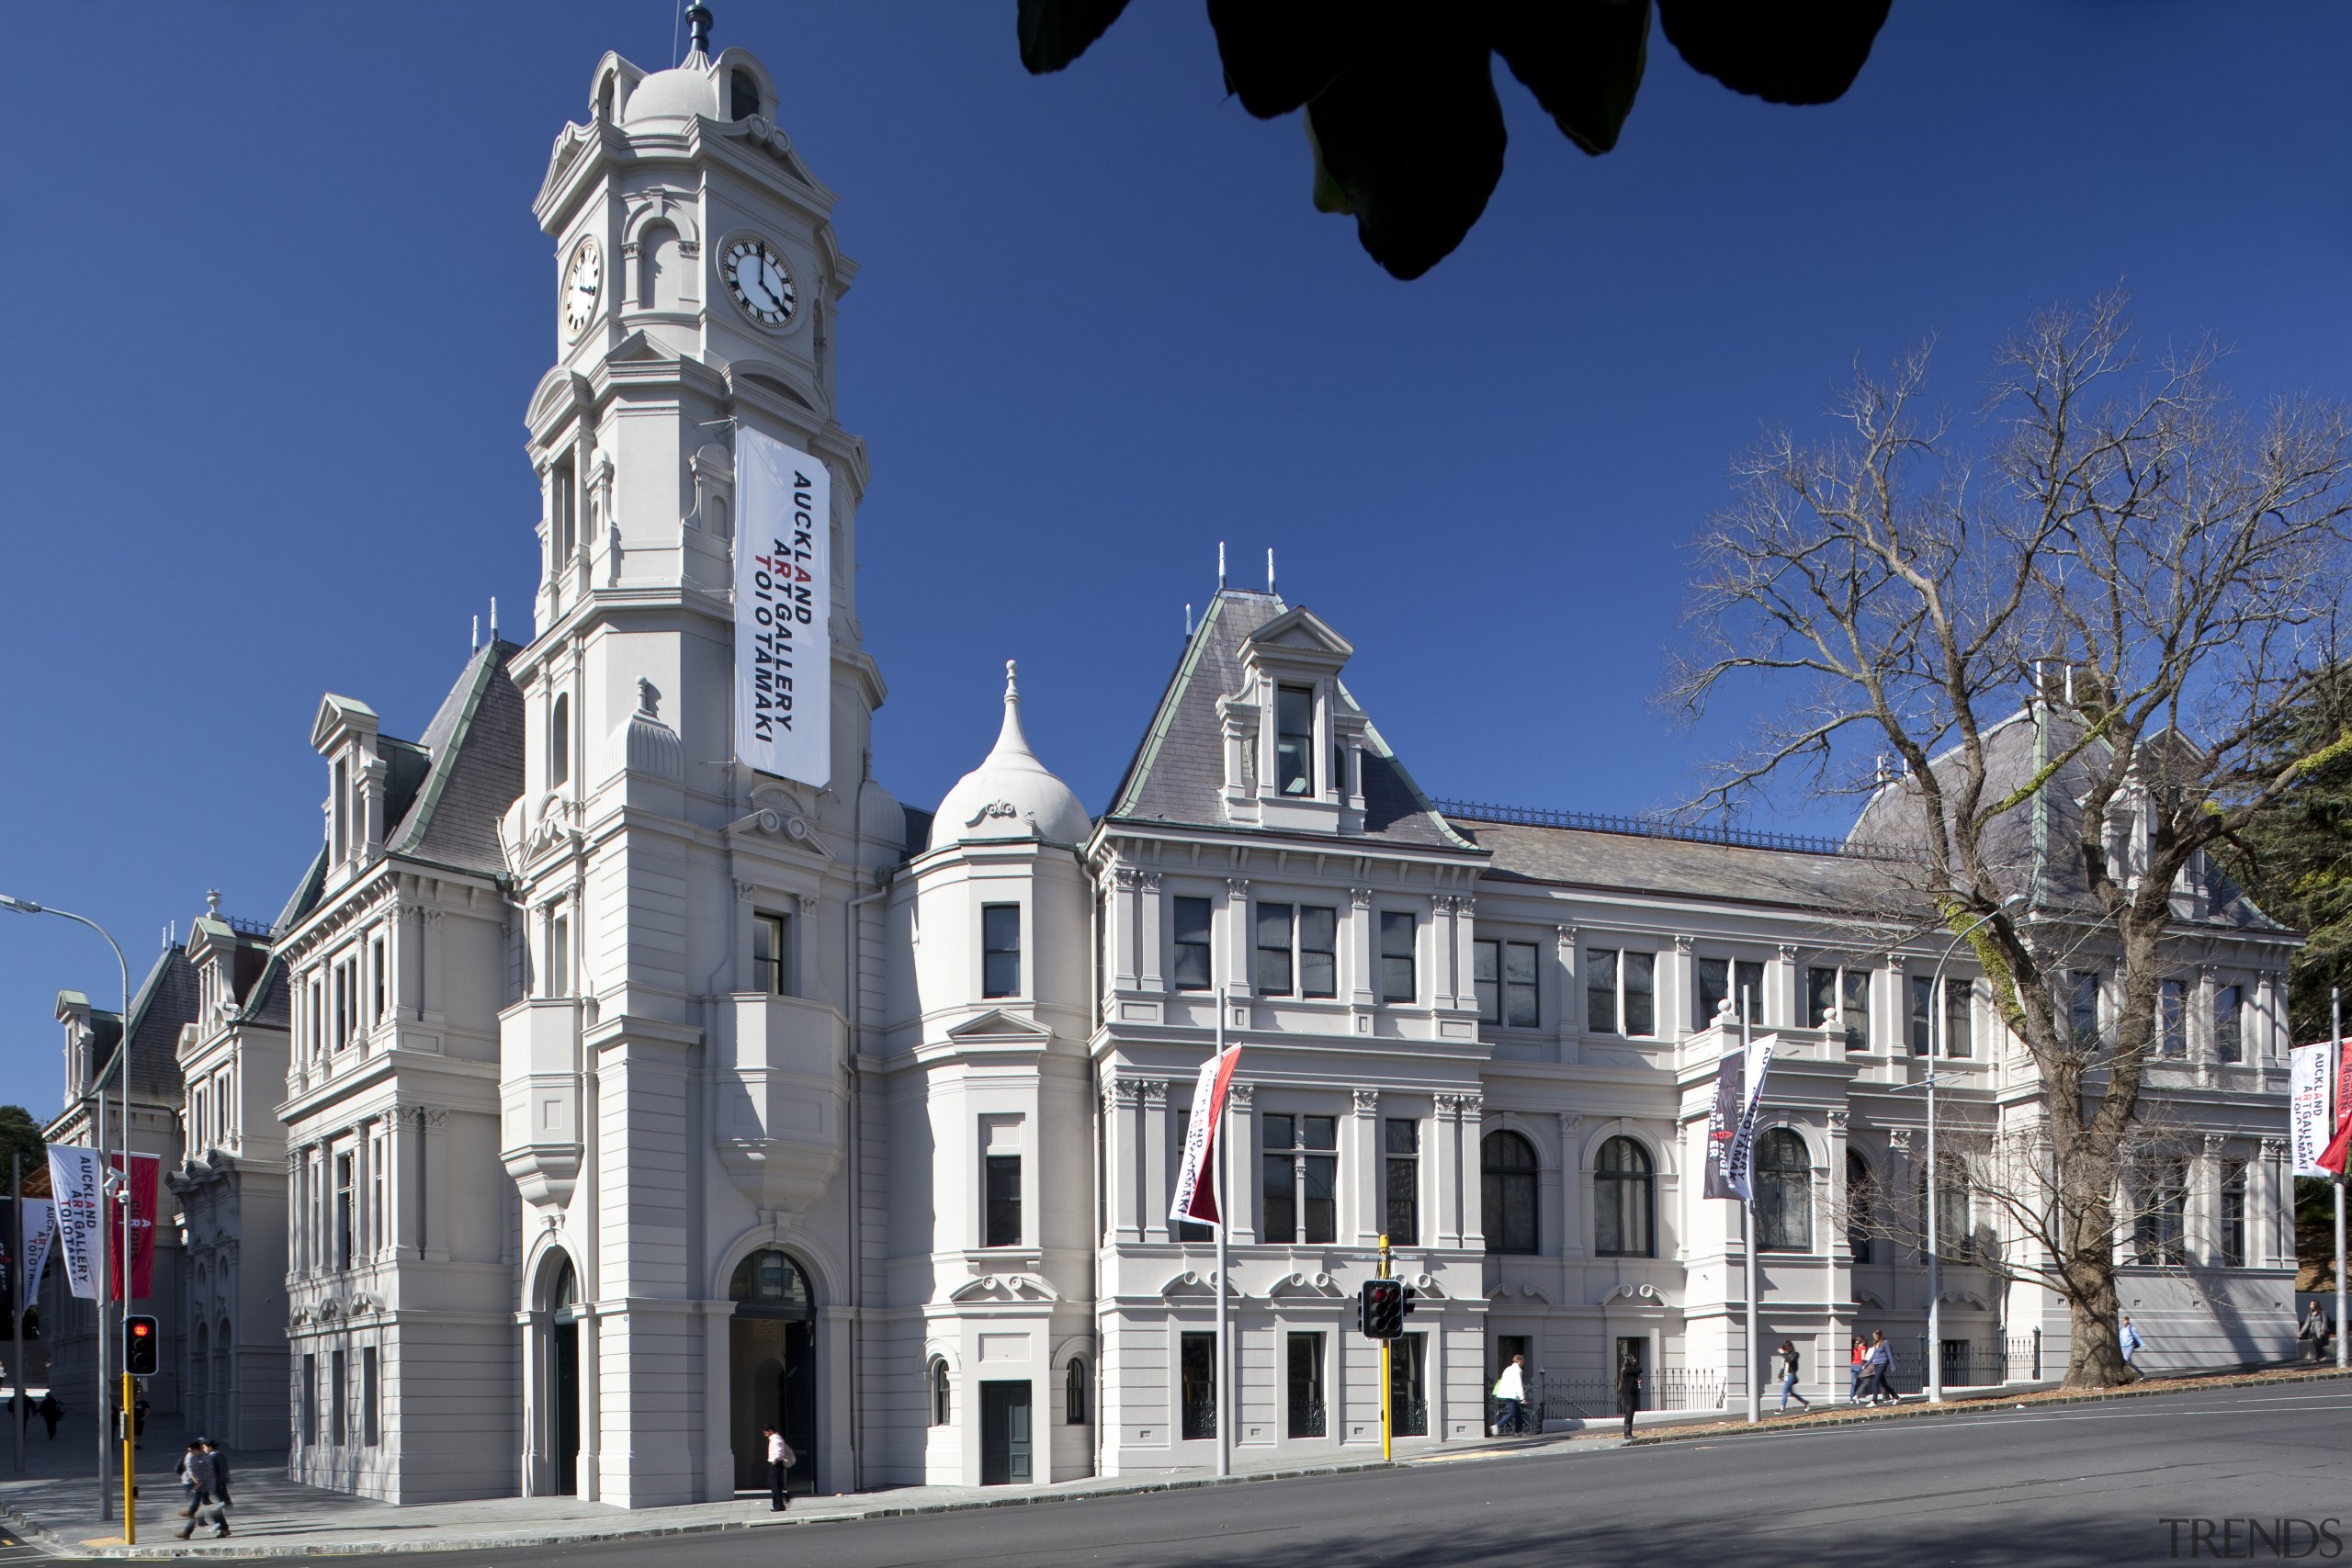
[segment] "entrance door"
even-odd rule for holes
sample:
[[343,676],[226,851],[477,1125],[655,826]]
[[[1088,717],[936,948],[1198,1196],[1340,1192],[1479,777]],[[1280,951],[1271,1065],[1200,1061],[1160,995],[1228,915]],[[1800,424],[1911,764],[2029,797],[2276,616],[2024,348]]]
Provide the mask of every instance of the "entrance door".
[[578,1465],[580,1444],[580,1398],[579,1329],[576,1322],[559,1322],[551,1327],[551,1435],[555,1470],[555,1494],[561,1495],[578,1495]]
[[1026,1380],[981,1382],[982,1457],[981,1484],[1027,1483],[1032,1480],[1031,1385]]
[[772,1249],[754,1253],[737,1267],[729,1290],[735,1306],[730,1326],[731,1434],[736,1489],[764,1492],[768,1483],[763,1427],[776,1426],[796,1455],[786,1478],[789,1491],[813,1492],[819,1439],[814,1307],[805,1274],[786,1254]]

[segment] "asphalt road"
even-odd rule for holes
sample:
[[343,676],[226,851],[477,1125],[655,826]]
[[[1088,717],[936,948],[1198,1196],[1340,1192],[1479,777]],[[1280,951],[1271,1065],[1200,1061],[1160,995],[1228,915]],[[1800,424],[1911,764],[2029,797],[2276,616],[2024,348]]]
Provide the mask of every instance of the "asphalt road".
[[[2322,1563],[2352,1555],[2352,1389],[2301,1384],[2150,1397],[1999,1414],[1917,1417],[1860,1427],[1647,1445],[1602,1452],[1429,1463],[1389,1472],[872,1521],[540,1549],[434,1554],[432,1568],[514,1568],[550,1562],[586,1568],[711,1568],[808,1563],[829,1568],[1113,1564],[1132,1568],[1339,1568],[1355,1564],[1661,1564],[1734,1568],[1745,1565],[2133,1564],[2249,1557],[2246,1519],[2326,1521],[2326,1534],[2293,1531],[2294,1559]],[[332,1562],[420,1568],[416,1554]],[[2253,1561],[2278,1559],[2254,1540]]]

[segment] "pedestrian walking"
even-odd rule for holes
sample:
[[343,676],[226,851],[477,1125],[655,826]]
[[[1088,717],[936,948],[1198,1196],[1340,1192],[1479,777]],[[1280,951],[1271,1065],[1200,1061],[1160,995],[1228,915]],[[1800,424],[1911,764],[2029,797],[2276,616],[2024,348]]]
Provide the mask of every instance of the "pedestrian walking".
[[45,1426],[49,1438],[53,1441],[56,1438],[59,1423],[64,1414],[64,1409],[52,1392],[45,1393],[36,1408]]
[[1644,1372],[1640,1356],[1629,1348],[1623,1357],[1617,1374],[1617,1388],[1620,1411],[1623,1418],[1623,1437],[1629,1440],[1634,1434],[1634,1416],[1641,1404]]
[[1781,1373],[1780,1412],[1784,1414],[1790,1398],[1793,1396],[1801,1405],[1810,1410],[1810,1401],[1796,1390],[1799,1375],[1800,1355],[1792,1342],[1785,1339],[1775,1353]]
[[227,1517],[232,1503],[230,1492],[230,1466],[225,1450],[212,1443],[209,1438],[200,1438],[213,1468],[215,1506],[213,1517],[215,1539],[227,1537],[232,1533]]
[[784,1511],[787,1506],[786,1487],[788,1472],[797,1457],[776,1427],[769,1426],[763,1428],[766,1442],[772,1511]]
[[1497,1435],[1518,1435],[1521,1429],[1526,1398],[1523,1368],[1524,1355],[1514,1353],[1509,1364],[1502,1369],[1491,1391],[1492,1397],[1500,1403],[1495,1429]]
[[183,1505],[180,1512],[183,1517],[190,1517],[192,1510],[197,1483],[191,1468],[191,1461],[201,1450],[200,1439],[191,1438],[176,1462],[175,1473],[183,1489]]
[[2145,1345],[2145,1338],[2133,1325],[2131,1316],[2127,1314],[2121,1316],[2119,1341],[2120,1353],[2131,1376],[2128,1381],[2141,1381],[2145,1376],[2136,1366],[2135,1357]]
[[1866,1342],[1861,1336],[1858,1335],[1852,1338],[1849,1371],[1849,1404],[1860,1404],[1862,1399],[1862,1384],[1868,1359]]
[[2315,1363],[2324,1361],[2329,1343],[2334,1338],[2334,1325],[2323,1312],[2319,1302],[2314,1300],[2310,1303],[2307,1315],[2299,1327],[2299,1338],[2307,1345],[2307,1359]]
[[1872,1404],[1899,1403],[1899,1396],[1894,1385],[1892,1370],[1893,1353],[1883,1330],[1874,1330],[1866,1359],[1865,1392]]
[[[215,1501],[216,1471],[213,1459],[204,1439],[199,1437],[183,1458],[184,1482],[188,1499],[182,1512],[187,1522],[176,1533],[180,1540],[189,1540]],[[226,1527],[223,1519],[219,1529],[225,1534]]]

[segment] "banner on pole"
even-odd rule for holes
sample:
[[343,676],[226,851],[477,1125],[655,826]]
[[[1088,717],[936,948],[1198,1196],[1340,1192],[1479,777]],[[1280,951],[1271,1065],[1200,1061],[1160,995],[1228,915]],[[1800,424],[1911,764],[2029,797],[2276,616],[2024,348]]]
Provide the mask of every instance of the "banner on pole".
[[2352,1155],[2352,1037],[2344,1041],[2332,1043],[2328,1050],[2335,1056],[2333,1104],[2333,1123],[2328,1143],[2314,1159],[2319,1174],[2341,1179],[2346,1173],[2347,1155]]
[[1704,1163],[1703,1196],[1710,1199],[1742,1199],[1747,1194],[1730,1185],[1730,1156],[1741,1115],[1742,1054],[1732,1050],[1720,1058],[1714,1100],[1710,1111]]
[[55,1221],[69,1288],[73,1296],[94,1301],[97,1298],[96,1269],[102,1209],[97,1153],[81,1146],[51,1145],[47,1150]]
[[[109,1255],[112,1266],[110,1285],[113,1300],[124,1300],[124,1282],[128,1279],[131,1299],[144,1298],[152,1294],[154,1231],[159,1195],[160,1160],[155,1156],[131,1155],[127,1178],[131,1197],[130,1224],[131,1252],[130,1267],[125,1270],[121,1251],[122,1227],[118,1215],[107,1226]],[[124,1156],[110,1156],[109,1165],[117,1171],[124,1171]]]
[[735,547],[735,753],[752,769],[821,788],[829,784],[831,755],[830,614],[830,473],[823,461],[746,426],[737,432],[737,536]]
[[1197,1079],[1186,1131],[1184,1151],[1170,1212],[1172,1220],[1221,1224],[1218,1186],[1214,1172],[1216,1130],[1240,1049],[1238,1044],[1208,1058]]
[[1777,1042],[1777,1035],[1764,1035],[1749,1041],[1743,1067],[1742,1106],[1736,1131],[1726,1161],[1725,1181],[1743,1201],[1752,1198],[1751,1167],[1755,1130],[1762,1093]]
[[2334,1174],[2317,1162],[2331,1140],[2333,1130],[2330,1071],[2335,1048],[2332,1041],[2295,1047],[2290,1053],[2290,1142],[2292,1175],[2316,1177]]
[[21,1199],[24,1244],[23,1273],[24,1299],[29,1304],[36,1297],[51,1250],[52,1234],[52,1203],[49,1199]]

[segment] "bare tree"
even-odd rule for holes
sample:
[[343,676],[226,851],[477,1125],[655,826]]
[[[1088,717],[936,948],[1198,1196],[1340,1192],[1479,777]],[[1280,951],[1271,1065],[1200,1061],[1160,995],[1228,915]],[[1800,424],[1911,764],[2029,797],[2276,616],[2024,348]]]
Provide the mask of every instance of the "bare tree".
[[[2304,398],[2247,411],[2218,379],[2212,342],[2141,357],[2119,295],[2080,310],[2046,311],[2000,348],[1979,421],[1953,421],[1928,407],[1926,348],[1878,380],[1861,377],[1834,410],[1835,436],[1815,446],[1781,434],[1739,464],[1740,499],[1701,536],[1690,614],[1698,641],[1671,674],[1666,698],[1695,721],[1736,678],[1764,676],[1784,702],[1693,809],[1731,809],[1776,783],[1871,797],[1856,833],[1894,855],[1927,922],[1968,938],[2000,1017],[2029,1055],[2043,1093],[2050,1190],[2042,1277],[2070,1304],[2072,1384],[2103,1386],[2120,1380],[2115,1278],[2119,1213],[2165,975],[2183,926],[2222,897],[2202,852],[2315,767],[2352,750],[2335,634],[2352,525],[2352,433],[2342,409]],[[2070,954],[2096,951],[2115,972],[2111,1021],[2095,1032],[2076,1028],[2063,990]],[[2328,716],[2311,744],[2282,756],[2270,743],[2295,705]]]

